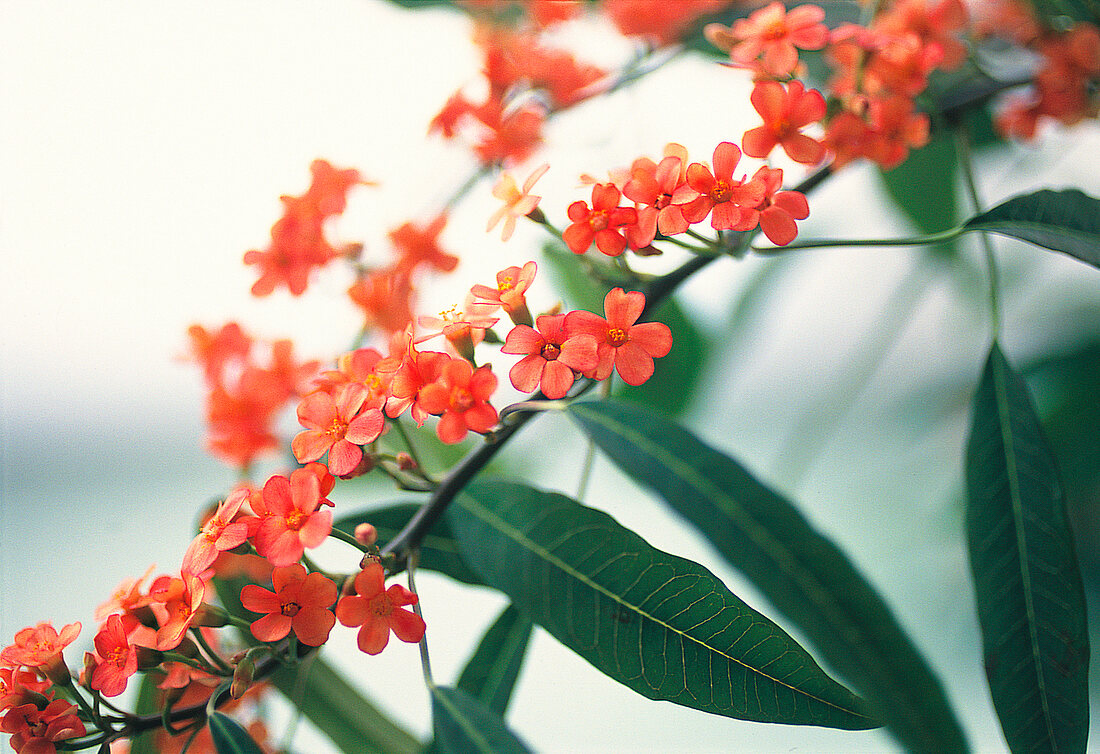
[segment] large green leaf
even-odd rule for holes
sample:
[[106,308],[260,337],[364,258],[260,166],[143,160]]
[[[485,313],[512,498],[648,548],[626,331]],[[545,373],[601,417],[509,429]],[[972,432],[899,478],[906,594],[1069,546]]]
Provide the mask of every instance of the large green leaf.
[[523,662],[532,631],[531,621],[512,605],[508,606],[486,632],[474,654],[459,677],[457,688],[478,699],[497,714],[503,717],[506,711]]
[[668,701],[715,714],[749,720],[857,729],[877,726],[862,701],[823,672],[807,652],[770,620],[750,608],[701,565],[656,549],[603,512],[588,508],[562,495],[502,481],[475,481],[447,512],[463,553],[488,584],[503,591],[534,621],[605,674],[648,698]]
[[1013,751],[1084,752],[1089,722],[1087,678],[1089,653],[1084,594],[1056,462],[1045,438],[1025,383],[1007,361],[994,341],[975,396],[966,457],[968,539],[988,683],[1005,738]]
[[817,532],[790,502],[756,480],[742,465],[708,446],[677,425],[637,406],[612,402],[574,403],[569,410],[584,430],[622,470],[660,495],[673,509],[697,527],[733,565],[746,574],[774,604],[810,638],[833,667],[844,673],[876,707],[878,714],[902,743],[912,750],[945,752],[966,750],[965,738],[947,703],[941,685],[879,595],[832,542]]
[[[142,673],[138,689],[138,694],[133,709],[134,713],[138,715],[145,715],[160,712],[160,700],[163,695],[157,687],[157,683],[161,677],[159,673]],[[156,754],[154,739],[155,731],[147,731],[132,738],[130,742],[130,754]]]
[[1094,266],[1100,267],[1100,201],[1076,189],[1067,189],[1062,191],[1042,190],[1026,195],[1015,197],[966,221],[963,226],[964,230],[991,232],[1021,239],[1046,248],[1065,253]]
[[207,721],[215,749],[218,754],[264,754],[259,746],[243,727],[234,719],[223,713],[215,711],[210,716]]
[[435,740],[434,745],[438,751],[453,754],[506,754],[512,752],[530,752],[529,748],[508,729],[499,715],[482,702],[459,689],[432,686],[432,711]]
[[[469,567],[458,553],[457,545],[445,519],[439,519],[421,543],[418,568],[437,571],[461,582],[471,584],[482,584],[481,580]],[[378,545],[383,546],[398,533],[421,506],[415,503],[398,503],[341,517],[334,522],[334,527],[352,535],[357,524],[366,522],[375,526],[379,536]]]

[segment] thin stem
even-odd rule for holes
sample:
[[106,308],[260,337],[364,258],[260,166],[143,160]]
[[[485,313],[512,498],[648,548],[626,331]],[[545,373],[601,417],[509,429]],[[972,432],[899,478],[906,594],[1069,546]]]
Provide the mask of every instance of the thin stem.
[[201,628],[192,626],[191,632],[198,644],[208,657],[208,659],[214,662],[222,672],[232,674],[232,669],[209,644],[203,635]]
[[[975,212],[979,213],[984,210],[978,191],[972,163],[972,153],[968,130],[964,121],[958,120],[953,130],[958,160],[964,181],[964,185]],[[987,233],[979,232],[989,276],[989,299],[992,335],[995,339],[999,334],[1001,329],[1000,276],[993,245]]]
[[[419,556],[419,550],[415,549],[409,553],[407,574],[409,590],[418,596],[417,600],[412,606],[415,614],[423,620],[418,593],[415,584],[414,576]],[[434,688],[435,685],[432,674],[426,636],[426,631],[419,643],[420,654],[424,679],[429,688]]]
[[331,531],[329,536],[344,542],[354,547],[365,554],[370,551],[370,548],[359,542],[354,536],[334,527]]
[[[400,419],[393,419],[390,423],[395,429],[400,436],[407,449],[408,453],[415,463],[423,476],[425,467],[413,441]],[[425,481],[429,481],[425,475]]]
[[814,239],[801,242],[793,242],[785,246],[757,247],[753,245],[752,250],[761,255],[774,255],[789,251],[805,249],[835,247],[868,247],[930,245],[935,245],[953,240],[965,232],[965,228],[959,226],[936,233],[918,236],[888,239]]

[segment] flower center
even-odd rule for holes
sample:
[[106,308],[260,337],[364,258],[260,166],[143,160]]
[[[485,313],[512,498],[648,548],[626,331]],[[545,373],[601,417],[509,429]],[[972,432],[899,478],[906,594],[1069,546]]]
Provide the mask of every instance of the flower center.
[[364,385],[368,388],[372,395],[377,395],[383,391],[383,382],[376,374],[370,374],[363,381]]
[[786,38],[788,34],[784,21],[776,21],[768,26],[761,35],[764,40],[771,41],[777,41]]
[[727,202],[730,198],[732,192],[730,184],[724,180],[718,180],[710,191],[708,196],[716,203],[720,203]]
[[561,350],[559,346],[553,343],[545,343],[541,349],[541,356],[548,361],[556,360],[559,356]]
[[461,388],[455,388],[452,394],[451,404],[453,409],[460,412],[464,412],[469,410],[475,405],[475,400],[468,390]]
[[624,344],[627,340],[627,332],[621,328],[612,328],[608,331],[607,338],[608,342],[614,347],[618,347]]
[[393,611],[393,606],[391,601],[387,595],[383,593],[374,598],[369,605],[371,610],[377,617],[388,617]]
[[588,218],[588,223],[593,231],[601,231],[606,229],[609,223],[608,212],[605,210],[596,210],[591,212]]
[[654,205],[657,209],[663,209],[671,204],[672,195],[667,193],[661,193],[657,198]]
[[345,435],[348,427],[348,423],[339,417],[335,417],[332,421],[326,433],[327,434],[337,439],[342,439]]
[[293,602],[289,602],[281,604],[280,609],[281,614],[288,617],[293,617],[297,615],[301,608],[300,604]]
[[301,511],[293,510],[286,515],[285,519],[285,523],[288,529],[295,531],[298,531],[303,525],[305,517]]
[[506,276],[502,281],[498,283],[498,290],[502,292],[508,291],[514,288],[514,279],[510,276]]
[[105,658],[105,661],[118,667],[123,667],[126,661],[127,653],[125,649],[121,647],[118,647],[108,653]]
[[448,309],[440,312],[439,317],[444,321],[453,323],[462,321],[464,317],[463,311],[459,310],[457,305],[453,305]]

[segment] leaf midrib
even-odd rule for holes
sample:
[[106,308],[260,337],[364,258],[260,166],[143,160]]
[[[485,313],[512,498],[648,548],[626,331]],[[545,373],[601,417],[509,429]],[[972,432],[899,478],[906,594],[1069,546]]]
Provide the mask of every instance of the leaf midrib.
[[1049,740],[1053,746],[1057,747],[1044,676],[1035,616],[1034,599],[1028,568],[1028,547],[1023,518],[1023,504],[1015,453],[1015,437],[1012,430],[1005,377],[1000,359],[993,358],[992,362],[993,370],[994,396],[997,407],[998,423],[1006,465],[1006,474],[1009,490],[1019,558],[1019,568],[1027,618],[1028,633],[1045,726]]
[[512,540],[583,584],[615,601],[622,606],[680,636],[687,639],[772,682],[789,689],[794,693],[819,702],[827,706],[864,719],[871,719],[859,712],[821,698],[778,679],[668,624],[639,607],[628,602],[575,569],[552,553],[526,537],[523,533],[479,504],[471,496],[466,495],[459,501],[462,506]]

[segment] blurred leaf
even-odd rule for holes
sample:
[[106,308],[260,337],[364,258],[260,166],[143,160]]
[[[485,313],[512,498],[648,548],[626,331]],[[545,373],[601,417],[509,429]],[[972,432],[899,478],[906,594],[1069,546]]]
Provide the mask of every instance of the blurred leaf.
[[[459,554],[457,544],[445,519],[439,519],[421,543],[418,568],[436,571],[466,584],[483,584],[480,578],[472,571]],[[375,526],[379,535],[378,545],[383,546],[399,532],[421,506],[416,503],[397,503],[344,516],[334,522],[334,527],[353,535],[356,525],[366,522]]]
[[1010,199],[988,211],[968,219],[963,226],[967,231],[984,231],[1010,236],[1050,249],[1068,254],[1096,267],[1100,267],[1100,201],[1076,189],[1067,189],[1062,191],[1043,190]]
[[421,744],[369,701],[318,655],[314,655],[300,662],[296,668],[283,668],[271,676],[271,681],[297,709],[301,712],[342,751],[351,754],[360,754],[364,752],[379,752],[383,754],[420,754]]
[[876,727],[862,701],[826,675],[800,646],[771,621],[747,606],[701,565],[655,549],[606,514],[584,506],[567,497],[500,480],[473,482],[447,511],[461,548],[488,584],[505,592],[524,613],[602,672],[648,698],[669,701],[714,714],[750,720],[854,729]]
[[[293,667],[283,667],[270,676],[269,681],[341,751],[350,754],[377,752],[388,754],[419,754],[421,747],[419,742],[378,709],[314,652]],[[250,621],[257,617],[241,607],[239,596],[242,586],[247,582],[243,579],[226,579],[218,577],[212,580],[223,607],[232,614]],[[250,644],[259,644],[249,632],[241,630],[239,635]]]
[[504,716],[525,657],[526,650],[532,631],[531,621],[520,613],[513,604],[508,606],[486,632],[473,656],[465,667],[455,686],[480,701],[499,716]]
[[689,405],[696,392],[695,388],[705,372],[705,365],[710,345],[700,329],[688,318],[675,300],[668,298],[645,320],[661,322],[669,326],[674,337],[671,352],[665,357],[655,360],[655,370],[653,376],[640,386],[622,385],[615,394],[637,403],[650,406],[672,416],[680,415]]
[[209,717],[207,721],[216,751],[220,754],[263,754],[262,750],[249,734],[237,721],[221,712],[215,711]]
[[432,712],[435,740],[434,746],[438,751],[456,754],[492,754],[514,752],[530,752],[529,748],[508,729],[499,715],[483,703],[460,689],[433,686],[431,690],[432,696]]
[[962,751],[967,749],[965,738],[948,705],[940,683],[880,597],[831,541],[817,532],[790,502],[756,480],[740,464],[699,441],[694,435],[640,407],[611,402],[575,403],[568,409],[588,435],[627,474],[656,492],[677,512],[698,528],[728,561],[748,576],[774,605],[799,626],[833,667],[846,675],[876,707],[879,714],[905,747],[917,751]]
[[[888,171],[879,170],[878,174],[887,192],[899,209],[924,233],[933,233],[954,226],[958,212],[955,189],[957,166],[955,149],[949,134],[941,133],[924,147],[911,153],[903,163]],[[943,251],[948,247],[940,246],[938,250]]]
[[[134,713],[141,716],[160,712],[159,706],[161,693],[157,686],[158,674],[147,672],[142,674],[134,707]],[[154,742],[154,731],[149,731],[133,737],[130,741],[130,754],[157,754]]]
[[967,524],[970,555],[989,686],[1005,738],[1013,751],[1085,751],[1089,721],[1087,680],[1089,649],[1084,596],[1057,466],[1043,434],[1025,383],[1005,359],[997,343],[993,343],[975,398],[966,458],[968,500]]

